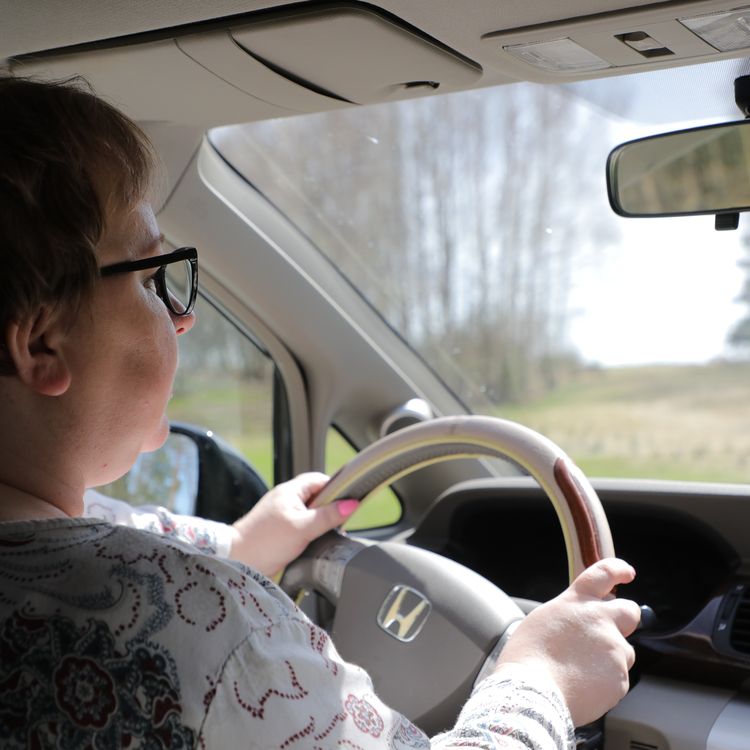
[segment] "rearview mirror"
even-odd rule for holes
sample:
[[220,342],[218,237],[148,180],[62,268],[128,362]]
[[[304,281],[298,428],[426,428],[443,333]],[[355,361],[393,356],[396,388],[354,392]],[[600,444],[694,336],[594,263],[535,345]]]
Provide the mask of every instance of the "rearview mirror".
[[670,216],[733,213],[750,210],[750,120],[746,120],[662,134],[625,143],[612,150],[607,162],[607,187],[611,206],[617,214],[629,217]]

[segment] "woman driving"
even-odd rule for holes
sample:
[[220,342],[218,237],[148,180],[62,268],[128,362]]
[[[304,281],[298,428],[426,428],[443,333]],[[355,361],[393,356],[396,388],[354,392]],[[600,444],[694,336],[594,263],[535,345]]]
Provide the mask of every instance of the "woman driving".
[[[572,748],[574,727],[599,717],[625,694],[635,653],[626,640],[641,616],[635,603],[610,597],[614,586],[632,581],[634,570],[621,560],[605,560],[589,568],[562,595],[536,609],[515,631],[494,673],[477,686],[453,728],[431,739],[378,699],[366,672],[341,660],[327,634],[318,628],[265,576],[292,559],[312,537],[342,522],[354,507],[347,501],[305,516],[305,504],[325,483],[323,475],[305,474],[281,487],[235,530],[234,555],[255,566],[226,561],[177,539],[84,517],[84,491],[125,474],[141,451],[156,450],[168,436],[167,407],[177,363],[177,339],[197,323],[192,310],[197,286],[198,253],[190,247],[167,253],[151,205],[155,160],[151,146],[137,126],[78,82],[52,83],[0,78],[0,376],[0,741],[4,748],[429,748]],[[181,263],[192,282],[182,297],[169,291],[164,269]],[[296,508],[300,522],[272,509],[279,505]]]

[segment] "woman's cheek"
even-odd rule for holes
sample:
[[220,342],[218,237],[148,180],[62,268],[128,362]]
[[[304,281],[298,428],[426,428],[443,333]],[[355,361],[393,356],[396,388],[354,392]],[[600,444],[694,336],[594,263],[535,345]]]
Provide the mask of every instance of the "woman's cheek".
[[169,420],[164,412],[157,426],[151,435],[147,438],[142,447],[142,452],[149,452],[157,450],[163,446],[169,435]]
[[178,354],[177,335],[173,319],[165,304],[157,295],[150,293],[154,313],[158,320],[158,330],[159,334],[156,338],[158,352],[154,360],[160,362],[160,368],[164,376],[169,379],[171,393],[171,383],[175,374],[178,362]]

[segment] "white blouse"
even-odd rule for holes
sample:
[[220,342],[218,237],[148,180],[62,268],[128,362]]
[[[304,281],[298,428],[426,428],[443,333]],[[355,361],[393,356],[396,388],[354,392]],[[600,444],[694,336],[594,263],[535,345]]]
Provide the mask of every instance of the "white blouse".
[[519,669],[511,679],[494,676],[482,681],[464,707],[454,729],[430,740],[408,720],[379,701],[366,672],[341,660],[327,634],[313,624],[278,587],[254,570],[205,552],[227,554],[229,535],[224,525],[173,516],[164,510],[127,509],[92,497],[87,512],[107,515],[111,523],[89,518],[0,523],[0,745],[4,748],[46,747],[65,748],[247,748],[289,750],[447,748],[558,750],[575,747],[570,716],[555,686]]

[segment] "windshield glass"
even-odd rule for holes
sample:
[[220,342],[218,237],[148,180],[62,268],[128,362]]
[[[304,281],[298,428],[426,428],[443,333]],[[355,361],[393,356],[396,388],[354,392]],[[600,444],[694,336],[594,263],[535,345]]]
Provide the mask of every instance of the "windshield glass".
[[[211,141],[230,163],[290,218],[425,359],[472,411],[513,419],[539,430],[560,444],[589,475],[743,482],[750,481],[750,433],[745,422],[750,394],[750,223],[745,216],[736,232],[715,232],[712,217],[625,220],[614,215],[607,202],[604,167],[609,150],[622,141],[699,122],[643,124],[601,107],[601,81],[568,88],[522,84],[222,128],[210,132]],[[608,80],[608,95],[622,110],[622,93],[649,89],[648,74]],[[665,91],[663,71],[653,84]]]

